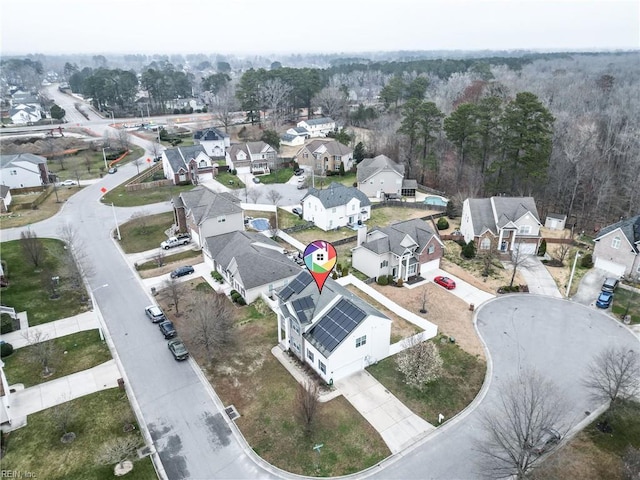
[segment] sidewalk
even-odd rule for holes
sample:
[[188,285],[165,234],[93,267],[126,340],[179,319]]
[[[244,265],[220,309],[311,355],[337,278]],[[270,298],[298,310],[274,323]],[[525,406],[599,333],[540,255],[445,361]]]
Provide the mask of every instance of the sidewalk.
[[11,417],[18,421],[23,417],[71,400],[77,398],[109,388],[118,387],[118,379],[122,377],[114,360],[109,360],[101,365],[73,374],[38,385],[17,391],[11,395]]
[[[547,269],[540,260],[540,258],[534,255],[529,255],[522,263],[518,271],[524,278],[527,283],[530,293],[550,296],[556,298],[563,298],[558,289],[555,281]],[[508,269],[512,269],[514,265],[510,262],[503,262]]]
[[94,311],[89,311],[78,315],[55,321],[33,326],[6,334],[2,335],[2,340],[11,344],[15,349],[23,347],[29,344],[26,337],[29,332],[40,331],[48,339],[56,338],[83,331],[95,329],[99,328],[99,324],[98,319]]

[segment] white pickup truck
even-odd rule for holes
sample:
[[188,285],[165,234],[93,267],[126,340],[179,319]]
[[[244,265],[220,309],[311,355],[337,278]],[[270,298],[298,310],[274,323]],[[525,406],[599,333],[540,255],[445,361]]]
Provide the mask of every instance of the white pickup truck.
[[187,245],[191,241],[190,237],[182,236],[184,237],[171,237],[161,243],[161,248],[168,250],[168,249],[182,245]]

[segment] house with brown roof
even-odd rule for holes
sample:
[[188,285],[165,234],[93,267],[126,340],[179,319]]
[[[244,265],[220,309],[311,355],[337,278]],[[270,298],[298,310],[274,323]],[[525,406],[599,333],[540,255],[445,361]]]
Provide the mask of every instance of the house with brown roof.
[[340,165],[344,165],[344,171],[348,171],[354,166],[353,155],[353,149],[335,140],[316,139],[310,142],[302,147],[296,154],[296,161],[299,165],[309,167],[315,171],[323,173],[329,171],[336,172],[340,171]]
[[270,145],[263,141],[249,142],[233,144],[226,149],[226,162],[230,170],[236,170],[238,174],[242,174],[251,173],[255,175],[264,174],[268,174],[275,165],[277,157],[277,151]]

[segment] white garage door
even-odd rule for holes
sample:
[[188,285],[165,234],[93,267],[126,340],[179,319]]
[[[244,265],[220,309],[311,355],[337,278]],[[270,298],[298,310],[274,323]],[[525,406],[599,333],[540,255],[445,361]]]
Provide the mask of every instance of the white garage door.
[[428,273],[439,268],[440,264],[440,259],[437,259],[427,262],[421,264],[420,269],[420,274],[423,276]]
[[606,271],[615,275],[619,277],[623,276],[625,272],[625,266],[618,263],[602,259],[603,258],[596,258],[595,263],[595,267]]
[[536,244],[532,243],[520,243],[516,245],[518,246],[516,247],[520,249],[520,253],[524,255],[534,255],[537,253],[536,250]]

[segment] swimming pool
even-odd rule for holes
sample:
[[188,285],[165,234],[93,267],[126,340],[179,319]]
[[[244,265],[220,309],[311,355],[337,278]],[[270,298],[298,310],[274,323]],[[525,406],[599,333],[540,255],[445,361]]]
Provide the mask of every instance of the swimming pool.
[[253,228],[258,231],[265,231],[270,229],[269,219],[265,218],[255,218],[251,220],[250,219],[249,225]]

